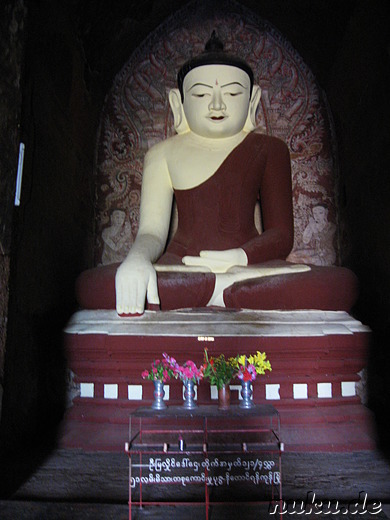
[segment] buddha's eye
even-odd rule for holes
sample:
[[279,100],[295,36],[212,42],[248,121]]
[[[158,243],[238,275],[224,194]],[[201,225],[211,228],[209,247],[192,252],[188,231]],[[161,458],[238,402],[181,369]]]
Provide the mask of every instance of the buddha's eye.
[[242,94],[242,92],[227,92],[224,94],[231,97],[235,97],[238,96]]
[[208,96],[210,94],[204,93],[193,93],[192,96],[196,98],[203,98]]

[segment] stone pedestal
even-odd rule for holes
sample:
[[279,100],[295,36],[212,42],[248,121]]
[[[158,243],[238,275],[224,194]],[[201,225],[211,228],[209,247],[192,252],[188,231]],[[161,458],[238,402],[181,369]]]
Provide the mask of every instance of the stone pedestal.
[[[181,362],[191,359],[198,363],[202,361],[204,347],[208,348],[211,355],[223,353],[228,357],[239,353],[265,352],[272,365],[272,371],[257,379],[253,388],[253,398],[256,403],[266,402],[273,405],[280,411],[284,428],[295,425],[304,430],[308,427],[348,422],[366,415],[359,396],[360,371],[365,367],[370,335],[370,330],[345,312],[313,311],[236,311],[203,309],[192,311],[148,312],[138,318],[119,318],[114,311],[80,311],[74,315],[64,331],[69,363],[78,391],[78,397],[74,398],[70,417],[89,421],[126,423],[130,412],[138,407],[151,405],[153,398],[153,384],[141,379],[141,373],[153,359],[160,358],[164,351]],[[172,380],[164,389],[168,406],[182,403],[182,383]],[[216,403],[217,391],[204,382],[197,388],[197,404]],[[240,385],[234,382],[231,386],[232,402],[238,402]],[[302,439],[296,438],[294,444],[310,446],[306,431]],[[322,446],[328,442],[322,431]]]

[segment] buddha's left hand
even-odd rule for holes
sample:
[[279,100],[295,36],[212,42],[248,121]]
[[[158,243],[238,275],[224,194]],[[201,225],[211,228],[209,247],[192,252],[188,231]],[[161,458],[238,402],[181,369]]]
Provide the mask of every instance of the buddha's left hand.
[[214,273],[224,273],[234,266],[248,266],[248,260],[245,251],[241,248],[235,248],[237,249],[232,249],[220,251],[206,250],[200,252],[199,256],[186,256],[181,259],[183,263],[188,266],[200,266],[209,268]]

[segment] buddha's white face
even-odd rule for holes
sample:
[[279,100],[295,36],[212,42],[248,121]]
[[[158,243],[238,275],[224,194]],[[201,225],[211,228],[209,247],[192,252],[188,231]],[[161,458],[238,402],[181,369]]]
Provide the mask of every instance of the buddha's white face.
[[227,65],[203,65],[192,70],[185,76],[183,84],[184,97],[183,108],[190,130],[199,136],[210,138],[222,138],[234,136],[243,130],[249,112],[250,96],[250,79],[246,72],[236,67]]

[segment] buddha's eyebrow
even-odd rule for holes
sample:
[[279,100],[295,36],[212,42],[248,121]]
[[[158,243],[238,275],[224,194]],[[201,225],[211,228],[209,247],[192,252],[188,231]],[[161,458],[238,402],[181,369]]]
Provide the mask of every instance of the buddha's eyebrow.
[[247,89],[247,87],[239,82],[231,82],[227,84],[221,86],[221,88],[224,88],[229,86],[236,85],[240,86],[245,89]]
[[196,83],[190,87],[187,91],[188,92],[195,87],[199,86],[203,86],[209,88],[211,88],[212,90],[213,86],[211,85],[206,84],[199,82],[197,83]]

